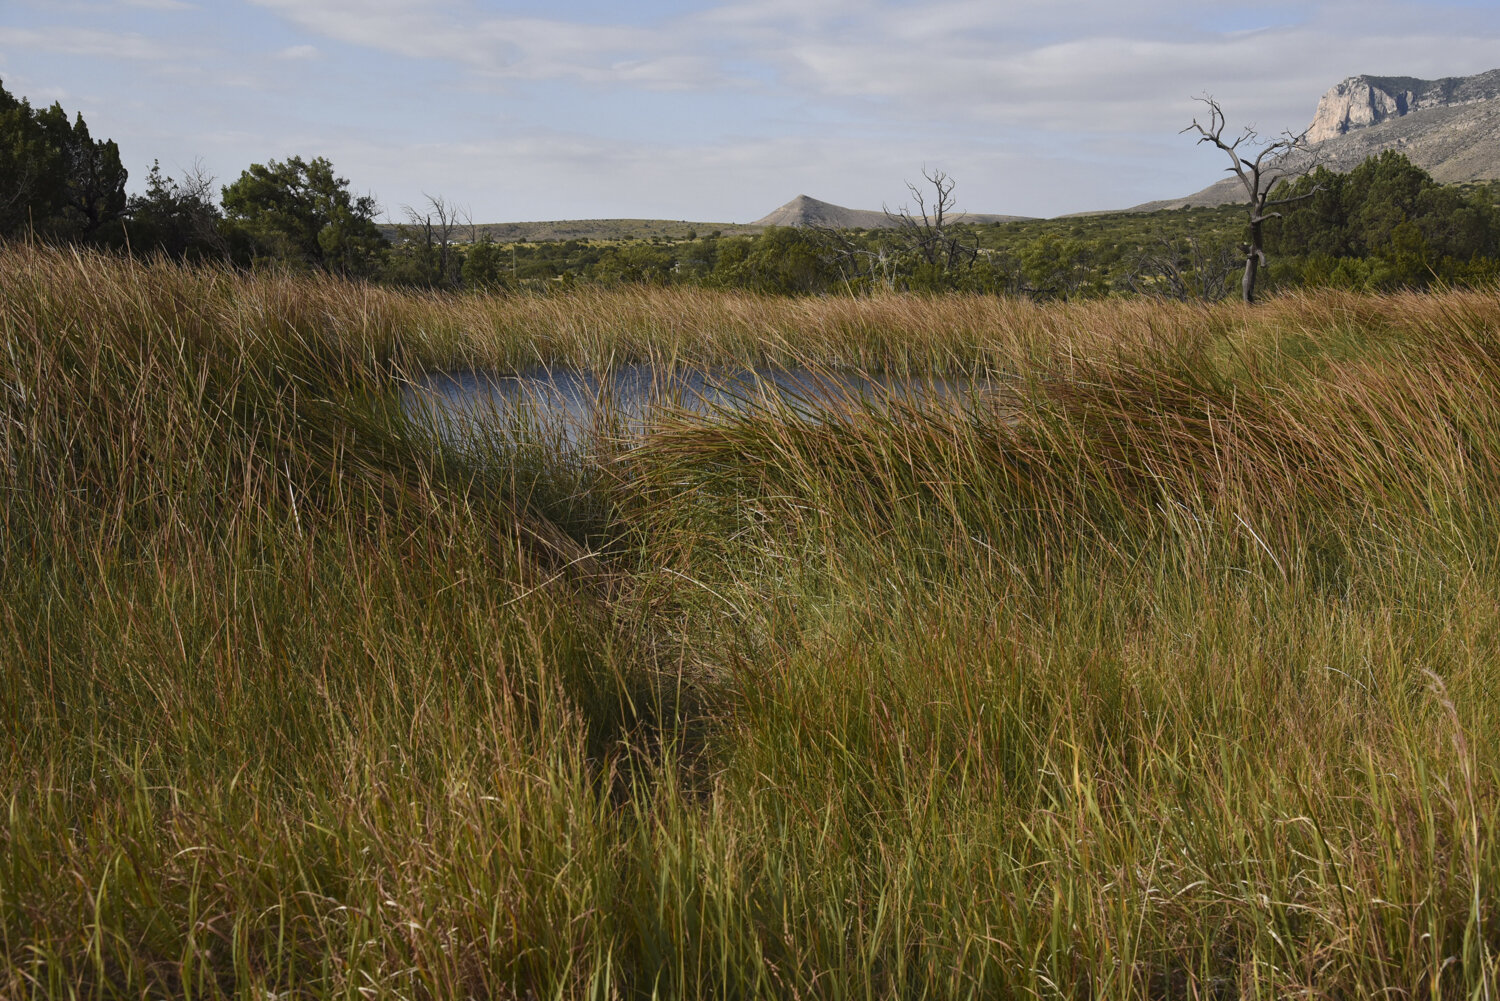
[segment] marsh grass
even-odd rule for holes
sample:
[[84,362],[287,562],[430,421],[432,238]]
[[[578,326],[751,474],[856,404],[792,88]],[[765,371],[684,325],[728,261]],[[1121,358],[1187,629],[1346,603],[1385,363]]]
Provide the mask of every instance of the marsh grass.
[[[965,297],[786,300],[663,289],[490,299],[414,296],[305,277],[245,276],[13,246],[0,252],[0,743],[0,995],[8,997],[1489,997],[1498,971],[1496,651],[1500,633],[1500,299],[1492,291],[1374,297],[1329,292],[1209,309],[1123,301],[1051,307]],[[643,360],[659,364],[813,365],[930,376],[992,374],[1007,387],[976,407],[846,404],[815,419],[784,408],[713,415],[666,413],[638,439],[605,424],[583,465],[542,434],[449,448],[398,405],[399,388],[428,370],[550,362],[598,367]]]

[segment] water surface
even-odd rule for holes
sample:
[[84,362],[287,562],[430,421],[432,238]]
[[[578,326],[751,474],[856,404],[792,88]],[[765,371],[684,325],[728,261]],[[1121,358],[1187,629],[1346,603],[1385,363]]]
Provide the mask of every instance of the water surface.
[[830,419],[895,405],[968,408],[995,395],[994,380],[891,376],[841,370],[815,371],[807,368],[703,369],[633,364],[618,366],[603,374],[566,366],[532,368],[511,374],[474,370],[432,374],[407,387],[402,407],[449,443],[462,444],[479,439],[547,439],[576,452],[598,437],[643,436],[664,414],[733,415],[759,410],[781,412],[811,419]]

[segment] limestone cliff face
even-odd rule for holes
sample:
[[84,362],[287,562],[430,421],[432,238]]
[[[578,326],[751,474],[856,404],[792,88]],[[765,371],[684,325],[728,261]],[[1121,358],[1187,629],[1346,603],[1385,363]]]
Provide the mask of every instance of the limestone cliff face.
[[1333,87],[1321,97],[1313,120],[1308,130],[1308,141],[1319,142],[1346,133],[1352,128],[1364,127],[1405,113],[1412,97],[1411,92],[1403,91],[1398,97],[1372,85],[1366,76],[1349,77]]
[[1320,100],[1313,120],[1308,130],[1308,140],[1314,143],[1344,135],[1353,130],[1367,127],[1420,110],[1468,104],[1500,98],[1500,69],[1473,76],[1426,80],[1410,77],[1380,77],[1364,75],[1349,77],[1326,92]]

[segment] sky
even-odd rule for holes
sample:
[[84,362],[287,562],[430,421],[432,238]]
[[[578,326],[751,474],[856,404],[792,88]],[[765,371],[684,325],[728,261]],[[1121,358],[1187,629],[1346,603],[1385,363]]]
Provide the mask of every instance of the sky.
[[597,218],[651,218],[748,223],[801,193],[857,209],[910,205],[906,184],[935,169],[951,175],[959,210],[1041,216],[1114,208],[1191,193],[1222,177],[1223,155],[1180,134],[1212,93],[1235,129],[1249,124],[1267,136],[1307,126],[1322,92],[1351,74],[1456,77],[1500,67],[1500,0],[1354,0],[1245,3],[1089,0],[632,0],[0,0],[0,81],[11,94],[83,114],[94,136],[115,138],[137,191],[154,159],[174,177],[199,165],[226,184],[253,162],[326,155],[357,194],[372,194],[393,221],[431,195],[466,209],[475,222]]

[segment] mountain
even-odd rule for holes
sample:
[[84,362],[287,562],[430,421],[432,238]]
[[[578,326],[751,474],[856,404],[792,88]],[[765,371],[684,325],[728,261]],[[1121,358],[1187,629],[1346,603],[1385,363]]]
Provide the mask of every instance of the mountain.
[[1313,121],[1308,130],[1308,141],[1317,143],[1343,136],[1351,132],[1420,111],[1455,107],[1494,101],[1500,97],[1500,69],[1468,77],[1450,77],[1432,81],[1408,77],[1378,77],[1361,75],[1347,78],[1326,92],[1320,100]]
[[1331,170],[1348,171],[1368,157],[1388,149],[1397,149],[1440,182],[1453,183],[1500,179],[1500,97],[1458,105],[1436,106],[1394,117],[1325,139],[1314,148],[1321,162]]
[[805,195],[799,195],[750,225],[762,227],[812,227],[846,229],[870,229],[887,227],[894,224],[883,212],[852,209],[815,199]]
[[[882,211],[850,209],[803,195],[798,196],[750,225],[756,227],[798,227],[844,229],[894,228],[898,223]],[[1019,221],[1028,217],[1005,215],[963,213],[954,213],[947,218],[968,223],[982,223]]]
[[[1500,68],[1472,76],[1425,80],[1409,77],[1352,76],[1333,86],[1321,97],[1308,131],[1313,161],[1341,173],[1388,149],[1398,150],[1442,183],[1500,180]],[[1239,181],[1231,176],[1187,197],[1144,203],[1126,211],[1150,211],[1191,206],[1210,206],[1245,200]]]

